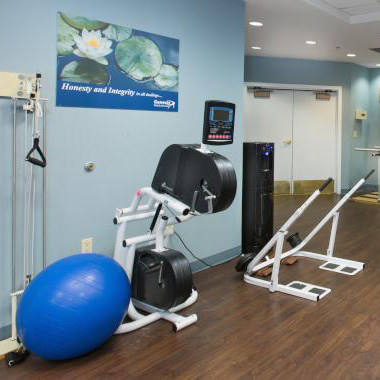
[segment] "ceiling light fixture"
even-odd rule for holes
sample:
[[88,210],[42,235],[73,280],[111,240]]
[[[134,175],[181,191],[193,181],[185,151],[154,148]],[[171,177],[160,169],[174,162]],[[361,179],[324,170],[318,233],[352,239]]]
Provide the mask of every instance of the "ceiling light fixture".
[[316,45],[316,41],[311,40],[307,40],[306,39],[305,44],[312,45]]
[[251,48],[254,50],[261,50],[262,48],[258,46],[252,46]]
[[348,57],[356,57],[356,54],[352,53],[348,53],[347,56]]
[[251,26],[262,27],[263,25],[263,23],[262,22],[254,21],[249,23]]

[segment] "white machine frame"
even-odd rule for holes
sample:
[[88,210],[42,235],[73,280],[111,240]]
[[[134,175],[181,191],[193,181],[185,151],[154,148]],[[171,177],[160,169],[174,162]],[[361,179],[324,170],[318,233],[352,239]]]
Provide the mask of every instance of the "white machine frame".
[[[279,284],[279,278],[281,261],[289,256],[304,257],[325,262],[319,268],[325,270],[331,271],[347,275],[355,275],[364,269],[365,264],[361,262],[334,257],[334,249],[339,217],[339,210],[354,193],[359,189],[369,176],[373,174],[373,169],[367,176],[358,181],[356,185],[339,201],[306,237],[301,243],[289,251],[285,252],[283,246],[285,237],[288,233],[289,227],[296,221],[321,193],[331,180],[327,180],[323,186],[312,194],[294,213],[284,224],[249,264],[243,280],[249,284],[266,288],[273,292],[280,292],[314,301],[318,301],[331,292],[331,289],[299,281],[293,281],[285,285]],[[304,246],[323,228],[323,226],[332,219],[332,225],[329,243],[326,254],[321,254],[303,250]],[[273,266],[272,274],[270,281],[259,278],[253,277],[254,273],[268,266]],[[274,258],[269,258],[266,254],[276,245]],[[265,258],[261,263],[259,262]]]
[[11,337],[7,339],[0,341],[0,357],[8,353],[19,349],[20,345],[17,339],[16,318],[17,309],[18,301],[18,297],[23,294],[24,290],[22,290],[15,292],[11,293]]
[[[174,234],[174,225],[190,220],[194,216],[199,214],[196,212],[191,212],[188,206],[168,195],[159,193],[154,190],[150,187],[146,187],[136,191],[130,207],[116,210],[114,221],[118,226],[114,255],[114,258],[125,270],[132,284],[133,269],[136,247],[155,243],[155,248],[156,252],[164,252],[168,243],[168,238]],[[175,313],[195,303],[198,297],[197,291],[194,288],[189,298],[183,303],[169,310],[162,310],[134,299],[131,299],[128,310],[126,314],[131,320],[131,322],[122,323],[115,334],[120,334],[133,331],[161,319],[167,320],[172,323],[173,329],[176,332],[196,322],[198,318],[196,314],[185,317]],[[127,223],[154,218],[157,208],[160,202],[163,206],[159,214],[158,220],[153,230],[144,235],[126,238],[126,231]],[[141,314],[137,309],[149,314],[145,315]],[[146,203],[141,205],[143,198],[146,198]]]
[[[12,169],[12,246],[11,251],[12,269],[11,273],[12,283],[12,290],[10,294],[11,302],[11,337],[0,341],[0,357],[14,351],[18,350],[21,346],[17,339],[16,316],[19,297],[23,294],[24,290],[35,274],[34,261],[34,243],[35,193],[34,164],[30,168],[30,187],[28,197],[25,190],[24,208],[29,202],[30,208],[24,215],[23,252],[23,282],[21,290],[16,290],[18,287],[16,251],[17,219],[18,207],[17,202],[18,180],[19,174],[17,170],[18,152],[27,153],[17,144],[17,109],[21,102],[24,118],[25,140],[28,134],[28,129],[32,128],[34,137],[39,137],[39,117],[43,117],[42,133],[43,139],[42,151],[46,156],[47,144],[47,123],[46,118],[48,99],[40,97],[41,80],[39,74],[28,74],[0,72],[0,98],[11,99],[13,108],[13,134]],[[42,218],[42,256],[43,268],[46,268],[47,254],[46,230],[47,226],[47,173],[44,169],[42,189],[43,193]],[[32,122],[29,122],[28,113],[32,114]]]

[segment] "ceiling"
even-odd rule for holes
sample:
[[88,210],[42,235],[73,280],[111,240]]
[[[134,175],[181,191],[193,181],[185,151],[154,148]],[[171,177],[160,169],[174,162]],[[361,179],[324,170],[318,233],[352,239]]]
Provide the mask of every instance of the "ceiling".
[[379,21],[380,19],[380,0],[304,0],[307,2],[316,7],[325,11],[330,14],[339,18],[351,24],[356,23]]
[[[373,48],[380,48],[380,0],[246,0],[246,54],[250,55],[295,58],[352,62],[371,68],[380,63],[380,54],[369,50]],[[254,27],[249,25],[249,21],[259,21],[263,23],[263,27]],[[316,45],[305,45],[306,40],[316,41]],[[263,50],[253,50],[251,46],[259,46]],[[355,53],[356,57],[347,57],[347,53]]]

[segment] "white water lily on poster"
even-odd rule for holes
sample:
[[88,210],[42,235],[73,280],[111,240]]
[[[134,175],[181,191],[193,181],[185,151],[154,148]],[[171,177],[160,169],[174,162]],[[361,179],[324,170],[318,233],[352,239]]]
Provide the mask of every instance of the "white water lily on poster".
[[179,61],[179,40],[130,28],[77,16],[71,16],[59,11],[58,16],[57,60],[57,93],[56,106],[148,110],[174,112],[178,111]]

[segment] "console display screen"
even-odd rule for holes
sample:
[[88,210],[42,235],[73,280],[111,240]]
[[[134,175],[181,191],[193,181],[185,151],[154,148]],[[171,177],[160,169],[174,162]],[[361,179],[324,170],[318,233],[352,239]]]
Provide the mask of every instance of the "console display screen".
[[214,122],[221,122],[225,123],[226,122],[231,123],[233,120],[233,110],[229,108],[225,107],[211,107],[210,112],[210,120]]
[[229,119],[229,112],[226,110],[219,109],[215,109],[214,112],[214,120],[223,121],[228,121]]

